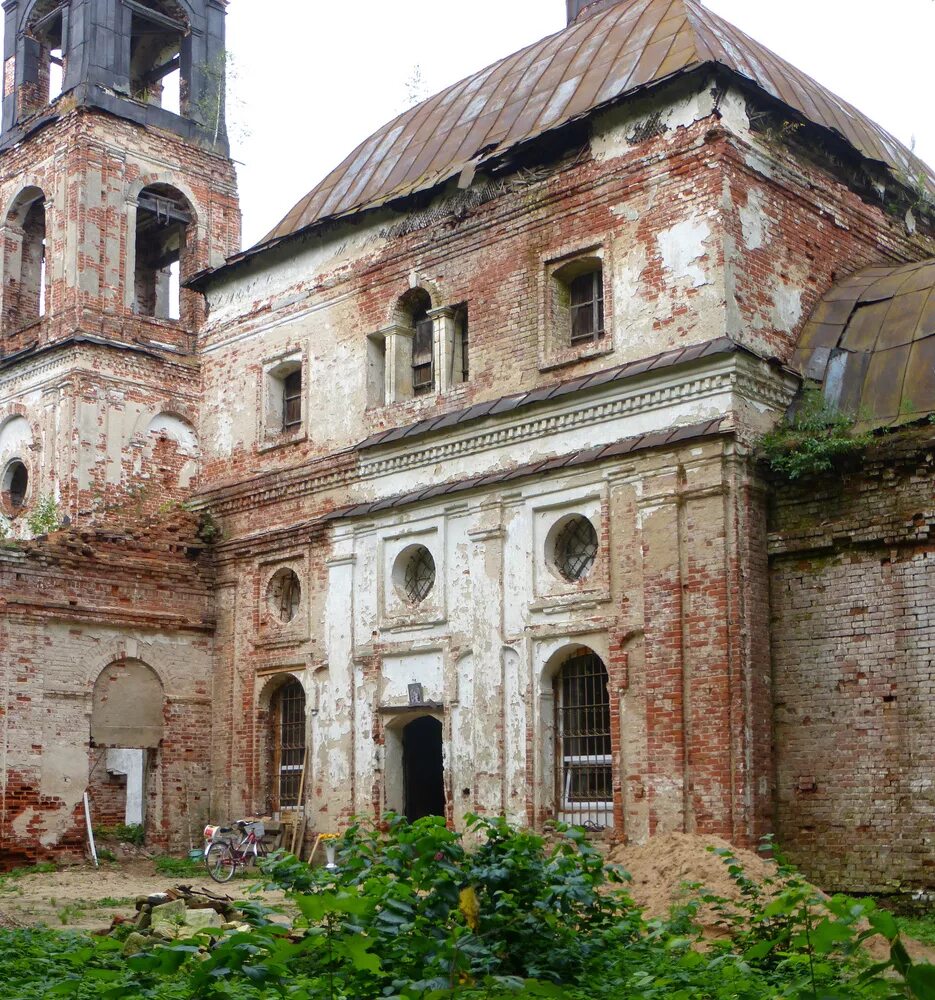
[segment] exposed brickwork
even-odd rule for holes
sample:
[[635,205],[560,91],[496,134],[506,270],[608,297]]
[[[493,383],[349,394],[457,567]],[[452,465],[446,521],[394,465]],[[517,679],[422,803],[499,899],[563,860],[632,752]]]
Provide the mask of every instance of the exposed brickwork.
[[935,714],[935,475],[935,438],[928,428],[886,440],[873,450],[861,471],[803,489],[789,487],[775,491],[770,534],[773,662],[776,709],[777,834],[790,856],[826,887],[879,892],[932,886],[935,879],[932,839],[935,804],[933,786]]

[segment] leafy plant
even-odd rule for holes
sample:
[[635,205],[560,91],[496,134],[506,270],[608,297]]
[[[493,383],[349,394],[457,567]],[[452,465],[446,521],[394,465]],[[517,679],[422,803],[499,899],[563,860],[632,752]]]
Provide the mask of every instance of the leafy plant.
[[155,859],[154,865],[156,870],[159,874],[175,878],[179,878],[204,876],[206,872],[203,863],[186,858],[178,858],[163,856]]
[[853,433],[855,419],[826,403],[819,388],[809,387],[804,393],[800,405],[792,416],[786,418],[772,431],[763,436],[759,443],[759,454],[774,473],[786,479],[793,480],[820,475],[831,471],[844,460],[865,450],[873,439],[870,433]]
[[42,494],[38,500],[34,508],[27,517],[27,524],[31,534],[35,537],[47,534],[58,529],[61,524],[62,520],[58,504],[54,497],[48,494]]

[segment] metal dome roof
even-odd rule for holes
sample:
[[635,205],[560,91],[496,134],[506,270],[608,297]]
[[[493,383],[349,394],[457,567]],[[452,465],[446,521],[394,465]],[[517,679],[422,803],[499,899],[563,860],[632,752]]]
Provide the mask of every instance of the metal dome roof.
[[822,382],[824,398],[832,405],[856,415],[860,425],[874,427],[914,421],[935,412],[935,258],[905,265],[872,267],[857,272],[833,286],[817,306],[802,333],[792,364],[807,378]]
[[271,242],[323,221],[374,207],[447,181],[468,167],[582,116],[639,89],[713,62],[726,67],[792,108],[813,123],[835,131],[861,153],[905,176],[925,176],[935,191],[935,175],[902,144],[853,107],[694,0],[625,0],[499,61],[398,116],[366,140],[288,213],[260,244]]

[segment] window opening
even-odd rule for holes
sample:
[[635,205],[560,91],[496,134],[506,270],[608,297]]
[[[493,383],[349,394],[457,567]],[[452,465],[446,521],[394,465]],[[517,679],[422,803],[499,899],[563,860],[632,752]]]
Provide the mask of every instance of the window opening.
[[61,95],[63,87],[65,65],[63,40],[64,28],[64,12],[67,5],[50,0],[37,4],[27,31],[28,44],[27,51],[33,57],[27,61],[26,77],[21,91],[22,111],[27,114],[41,110]]
[[267,596],[267,601],[270,612],[283,624],[288,624],[296,618],[299,610],[301,598],[301,585],[297,575],[292,569],[281,569],[270,580]]
[[570,298],[571,340],[573,344],[583,340],[592,340],[603,336],[604,330],[603,279],[601,269],[596,269],[574,278],[569,285]]
[[7,467],[3,476],[2,491],[4,501],[8,510],[14,513],[22,509],[25,505],[29,482],[28,470],[23,462],[18,460],[13,460]]
[[612,824],[613,793],[609,695],[607,670],[599,657],[592,653],[573,657],[563,665],[556,678],[556,780],[559,817],[562,821],[592,829],[601,829]]
[[278,691],[275,716],[276,720],[276,765],[279,808],[290,809],[298,806],[302,772],[305,764],[306,732],[305,692],[300,682],[291,681]]
[[459,371],[452,373],[451,382],[468,382],[470,373],[468,306],[464,304],[457,307],[455,311],[455,350],[452,354],[452,365],[454,368],[456,360]]
[[569,582],[576,582],[586,577],[593,567],[598,552],[599,542],[596,532],[590,520],[581,516],[575,516],[568,519],[555,538],[554,551],[554,562],[561,575]]
[[183,113],[185,84],[182,75],[181,49],[188,27],[181,13],[171,9],[172,5],[132,0],[124,0],[124,4],[131,9],[130,70],[131,92],[136,99],[178,114]]
[[417,318],[414,325],[415,331],[413,338],[412,361],[412,380],[414,393],[419,394],[431,391],[434,387],[434,324],[432,319],[425,317],[423,312],[422,318]]
[[302,424],[302,373],[300,368],[285,376],[283,383],[283,430],[288,430]]
[[47,243],[44,237],[41,242],[39,288],[38,313],[40,318],[46,315],[47,268]]
[[7,262],[7,270],[4,281],[4,322],[8,331],[20,330],[38,321],[46,312],[46,288],[47,260],[45,199],[40,189],[32,188],[22,194],[7,218],[8,230],[5,249]]
[[423,603],[435,586],[436,570],[434,559],[428,549],[423,546],[417,546],[410,556],[406,568],[404,582],[405,594],[412,605]]
[[182,257],[186,249],[187,231],[193,219],[187,203],[180,193],[165,185],[155,185],[142,191],[138,199],[136,241],[135,307],[138,314],[163,319],[179,319],[181,315],[181,301]]
[[426,716],[408,723],[403,732],[403,759],[405,815],[410,822],[428,816],[444,816],[446,804],[444,782],[443,736],[441,720]]

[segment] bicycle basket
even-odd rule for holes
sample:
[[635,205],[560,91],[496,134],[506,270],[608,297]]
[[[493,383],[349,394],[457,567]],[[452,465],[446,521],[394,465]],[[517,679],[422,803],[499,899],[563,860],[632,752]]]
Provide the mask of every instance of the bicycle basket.
[[257,839],[258,840],[262,840],[266,833],[265,826],[262,821],[250,821],[244,823],[244,829],[248,832],[252,832]]

